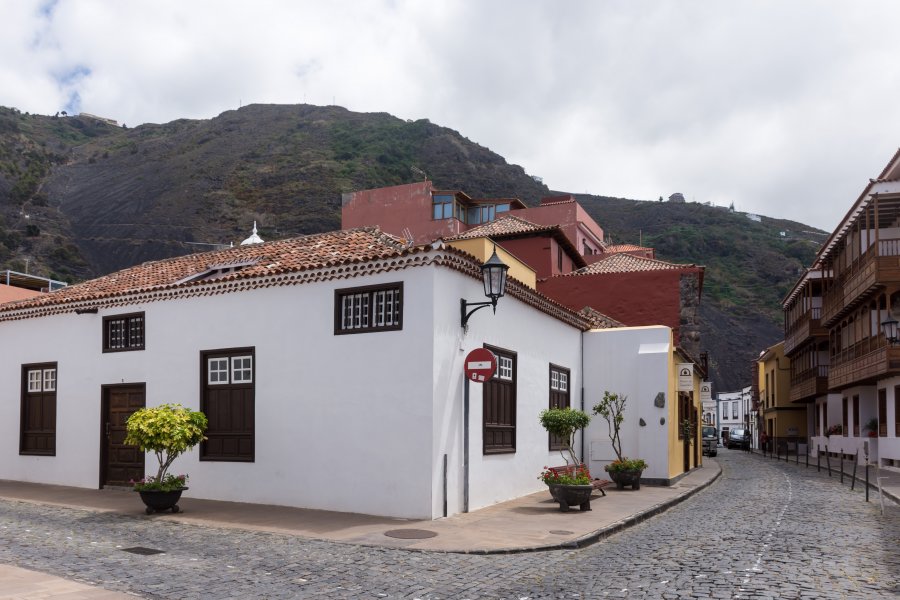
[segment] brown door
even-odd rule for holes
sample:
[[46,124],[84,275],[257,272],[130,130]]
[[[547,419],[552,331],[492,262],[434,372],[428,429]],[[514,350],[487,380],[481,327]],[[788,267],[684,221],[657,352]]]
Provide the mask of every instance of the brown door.
[[107,386],[103,388],[101,435],[102,445],[100,486],[128,486],[131,480],[138,480],[144,477],[144,454],[137,447],[123,444],[126,433],[126,422],[129,416],[137,410],[145,406],[145,395],[144,384],[139,385]]

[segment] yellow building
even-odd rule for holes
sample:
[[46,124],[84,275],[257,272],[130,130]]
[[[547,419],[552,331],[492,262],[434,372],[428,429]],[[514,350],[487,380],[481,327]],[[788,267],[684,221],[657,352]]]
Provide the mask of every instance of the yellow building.
[[770,450],[776,447],[781,448],[787,443],[805,442],[807,438],[806,406],[792,403],[790,399],[791,383],[790,360],[784,355],[784,342],[782,341],[763,351],[757,361],[759,400],[759,409],[762,420],[762,430],[768,438]]

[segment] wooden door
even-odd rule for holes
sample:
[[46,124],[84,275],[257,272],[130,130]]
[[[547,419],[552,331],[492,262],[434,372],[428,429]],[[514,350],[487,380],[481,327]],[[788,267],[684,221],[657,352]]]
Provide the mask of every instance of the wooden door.
[[126,422],[129,416],[137,410],[145,406],[145,394],[144,385],[128,385],[124,386],[108,386],[103,388],[101,435],[102,445],[100,486],[128,486],[131,480],[139,480],[144,477],[145,467],[144,461],[145,455],[137,447],[123,444],[126,433]]

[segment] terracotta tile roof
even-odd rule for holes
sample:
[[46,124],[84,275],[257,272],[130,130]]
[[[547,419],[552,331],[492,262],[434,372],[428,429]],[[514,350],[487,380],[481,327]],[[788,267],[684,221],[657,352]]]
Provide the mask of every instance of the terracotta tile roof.
[[0,306],[0,312],[65,304],[91,302],[112,297],[154,290],[190,287],[207,283],[212,279],[218,282],[225,282],[291,273],[400,256],[411,250],[398,239],[373,228],[361,228],[313,235],[259,244],[255,244],[149,262],[30,299]]
[[591,325],[591,329],[608,329],[612,328],[625,327],[624,324],[604,314],[597,311],[590,306],[586,306],[577,313],[585,318]]
[[0,284],[0,304],[31,298],[32,297],[41,295],[43,292],[13,286],[9,286],[5,284]]
[[583,267],[586,263],[584,258],[565,234],[559,225],[539,225],[513,215],[505,215],[491,222],[480,225],[458,235],[447,238],[447,241],[471,239],[484,237],[499,240],[506,238],[525,237],[538,234],[547,234],[554,238],[560,245],[564,247],[577,268]]
[[676,270],[688,268],[698,268],[693,264],[679,264],[622,253],[616,253],[580,269],[571,275],[578,275],[608,273],[618,273],[663,270]]
[[[343,279],[419,266],[434,265],[451,269],[480,280],[482,276],[479,264],[472,255],[441,243],[412,247],[376,228],[359,228],[207,252],[146,263],[36,297],[0,305],[0,321],[30,318],[54,314],[172,299],[178,297],[207,296],[273,286],[296,285],[308,282]],[[508,280],[507,294],[574,327],[585,330],[593,326],[586,318],[512,278]]]
[[644,247],[636,245],[630,244],[619,244],[613,245],[606,246],[605,251],[607,253],[614,253],[635,251],[652,250],[652,248]]
[[477,226],[451,238],[446,238],[449,240],[472,239],[482,237],[489,237],[491,238],[536,233],[552,233],[560,228],[555,225],[546,226],[533,223],[519,217],[511,215],[504,215],[491,222]]

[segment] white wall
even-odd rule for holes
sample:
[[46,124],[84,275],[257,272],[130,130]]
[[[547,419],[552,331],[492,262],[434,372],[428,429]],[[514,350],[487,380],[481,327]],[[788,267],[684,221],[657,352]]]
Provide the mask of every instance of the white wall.
[[[198,450],[187,454],[172,467],[174,471],[190,474],[190,496],[408,517],[431,517],[431,489],[429,482],[432,417],[431,269],[417,268],[367,277],[135,305],[91,315],[67,315],[0,323],[0,337],[17,340],[0,348],[0,377],[11,383],[0,392],[0,478],[97,488],[99,472],[101,384],[146,382],[147,406],[176,401],[197,410],[200,405],[200,351],[253,345],[256,355],[255,461],[251,463],[199,461]],[[18,456],[21,364],[46,361],[58,361],[57,422],[57,452],[55,457]],[[334,289],[404,280],[404,321],[402,331],[335,336],[333,331]],[[102,316],[146,310],[146,350],[103,354],[100,349]],[[147,473],[155,472],[153,457],[147,456]]]
[[581,366],[581,331],[529,306],[510,296],[499,299],[496,314],[486,307],[470,316],[468,331],[464,334],[460,326],[460,298],[476,303],[484,300],[482,282],[443,268],[435,275],[433,300],[434,346],[433,380],[434,384],[433,515],[441,516],[443,497],[441,467],[444,453],[448,455],[449,466],[448,489],[448,513],[461,512],[463,505],[463,436],[464,358],[472,350],[488,344],[516,353],[516,453],[487,455],[483,454],[483,384],[469,383],[469,509],[473,510],[547,488],[538,478],[543,467],[564,464],[559,452],[548,450],[548,435],[538,422],[538,414],[549,406],[549,363],[570,369],[570,402],[573,407],[580,408]]
[[[633,458],[642,458],[650,464],[642,477],[668,479],[668,423],[661,424],[659,419],[667,417],[669,404],[678,400],[668,395],[671,351],[671,329],[663,326],[595,330],[584,334],[585,360],[584,376],[585,384],[585,404],[590,414],[593,405],[601,400],[605,390],[628,396],[624,419],[620,431],[623,455]],[[594,476],[604,478],[603,467],[616,459],[609,439],[606,420],[595,415],[587,431],[590,451],[590,469]],[[666,392],[666,407],[658,408],[653,405],[658,392]],[[642,417],[647,424],[643,427],[638,423]]]
[[[581,369],[581,331],[510,297],[501,299],[495,316],[488,307],[472,316],[466,336],[459,327],[459,299],[483,300],[481,282],[444,267],[417,267],[372,276],[141,304],[81,315],[72,314],[0,323],[0,337],[17,342],[0,347],[0,377],[11,383],[0,391],[0,478],[94,488],[99,485],[101,385],[145,382],[147,406],[176,402],[200,409],[201,351],[240,347],[255,348],[255,460],[251,463],[200,461],[198,449],[184,455],[173,466],[173,472],[190,474],[188,496],[415,518],[440,517],[443,509],[443,455],[449,456],[448,513],[462,510],[462,435],[463,359],[471,349],[489,344],[517,352],[517,446],[515,454],[482,455],[482,385],[470,384],[470,510],[546,488],[537,478],[543,467],[562,463],[558,453],[548,451],[548,436],[538,422],[538,413],[549,406],[549,363],[569,368],[571,405],[580,407]],[[58,362],[57,421],[57,453],[53,458],[18,455],[21,365],[35,362]],[[403,330],[336,336],[333,331],[334,289],[404,281]],[[105,315],[145,311],[146,350],[102,354],[102,320]],[[155,473],[155,458],[147,455],[147,474]]]

